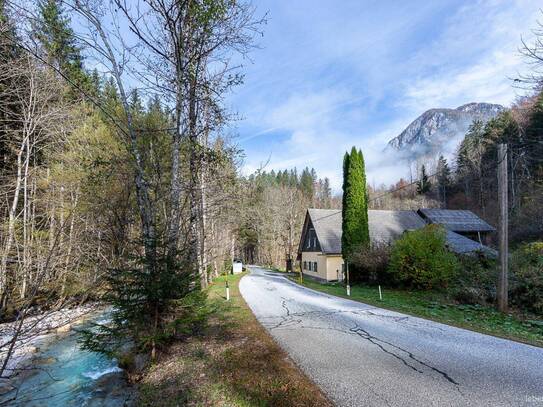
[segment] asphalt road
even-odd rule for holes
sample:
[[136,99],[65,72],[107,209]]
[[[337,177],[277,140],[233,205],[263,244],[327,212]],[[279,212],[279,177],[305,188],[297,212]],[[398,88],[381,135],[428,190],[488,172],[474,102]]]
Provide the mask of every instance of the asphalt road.
[[241,293],[258,319],[291,357],[325,392],[339,406],[543,406],[543,349],[468,331],[316,292],[299,286],[280,275],[253,266],[251,274],[243,277],[240,283]]

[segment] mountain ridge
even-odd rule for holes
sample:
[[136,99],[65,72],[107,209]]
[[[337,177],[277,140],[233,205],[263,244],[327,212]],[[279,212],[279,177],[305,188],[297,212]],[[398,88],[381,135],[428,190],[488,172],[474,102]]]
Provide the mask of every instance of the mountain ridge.
[[389,141],[385,150],[394,150],[408,153],[416,155],[422,155],[442,150],[449,143],[454,142],[464,136],[472,122],[479,119],[485,123],[506,109],[502,105],[482,102],[470,102],[455,108],[435,108],[427,110],[419,116],[404,129],[400,134]]

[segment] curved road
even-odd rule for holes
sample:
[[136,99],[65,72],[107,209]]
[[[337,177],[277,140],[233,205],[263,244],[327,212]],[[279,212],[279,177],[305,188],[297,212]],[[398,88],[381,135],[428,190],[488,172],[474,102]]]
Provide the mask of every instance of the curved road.
[[320,293],[301,287],[282,276],[257,267],[251,267],[251,274],[243,277],[240,283],[241,293],[258,319],[291,357],[329,396],[339,406],[543,406],[543,349],[468,331]]

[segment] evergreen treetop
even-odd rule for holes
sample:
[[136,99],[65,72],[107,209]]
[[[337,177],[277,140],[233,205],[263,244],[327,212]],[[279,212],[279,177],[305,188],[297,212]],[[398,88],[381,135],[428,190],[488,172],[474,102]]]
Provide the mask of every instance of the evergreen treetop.
[[353,147],[350,153],[345,153],[344,160],[343,194],[342,223],[342,254],[345,260],[349,261],[354,251],[363,246],[368,246],[370,242],[369,233],[368,219],[367,190],[364,159],[361,151]]

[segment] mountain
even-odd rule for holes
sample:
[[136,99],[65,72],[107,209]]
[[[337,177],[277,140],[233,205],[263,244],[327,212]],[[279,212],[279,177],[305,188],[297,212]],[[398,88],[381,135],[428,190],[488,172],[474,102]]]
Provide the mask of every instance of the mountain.
[[418,156],[430,153],[444,152],[456,148],[458,144],[467,131],[471,123],[475,120],[480,120],[485,122],[496,116],[505,109],[502,105],[483,103],[470,103],[461,106],[455,109],[431,109],[425,112],[410,124],[401,134],[389,141],[387,148],[403,152],[412,156]]

